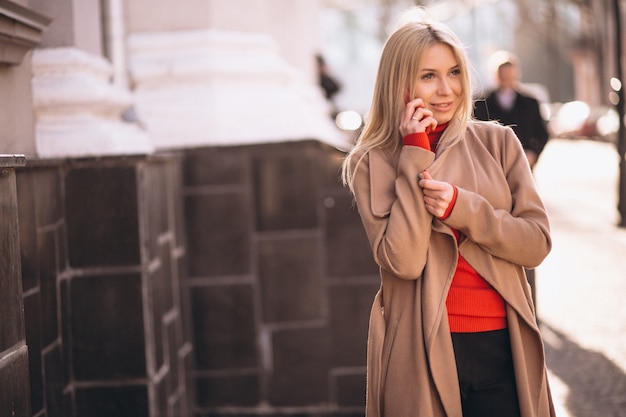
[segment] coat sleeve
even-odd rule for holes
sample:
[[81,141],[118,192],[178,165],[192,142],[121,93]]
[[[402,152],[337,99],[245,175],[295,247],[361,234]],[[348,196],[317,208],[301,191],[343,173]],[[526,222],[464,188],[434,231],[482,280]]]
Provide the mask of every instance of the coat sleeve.
[[495,157],[500,158],[504,175],[511,194],[511,209],[495,208],[482,195],[459,187],[455,207],[444,223],[451,227],[461,231],[469,240],[479,245],[485,252],[513,263],[529,268],[537,267],[549,253],[552,245],[547,214],[535,184],[535,181],[519,141],[510,128],[504,128],[504,141],[500,141],[501,145]]
[[353,167],[354,177],[353,187],[357,206],[370,243],[375,261],[382,268],[403,279],[418,279],[421,275],[425,264],[431,232],[432,216],[427,212],[424,204],[422,191],[418,185],[418,174],[434,161],[434,153],[418,147],[404,146],[400,152],[397,166],[380,151],[370,151],[359,163],[355,162]]

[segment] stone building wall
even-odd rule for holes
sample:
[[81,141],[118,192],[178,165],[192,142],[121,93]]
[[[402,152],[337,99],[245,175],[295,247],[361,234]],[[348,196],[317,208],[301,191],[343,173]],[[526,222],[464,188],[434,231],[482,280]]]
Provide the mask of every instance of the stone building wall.
[[[0,327],[0,416],[67,417],[195,417],[219,415],[363,415],[367,318],[378,280],[361,226],[346,190],[337,182],[341,152],[334,148],[348,145],[328,116],[328,106],[314,80],[318,1],[262,0],[241,21],[241,1],[158,0],[160,10],[179,10],[185,13],[154,13],[154,1],[51,0],[44,2],[9,1],[0,6],[0,20],[14,19],[33,31],[20,59],[0,68],[0,86],[9,86],[0,130],[4,153],[26,153],[26,166],[19,168],[3,199],[7,202],[6,237],[20,248],[6,259],[6,274],[0,278],[0,306],[10,313]],[[291,19],[276,19],[287,11]]]
[[187,150],[184,171],[185,218],[187,227],[189,272],[185,286],[191,296],[193,340],[196,366],[193,376],[197,390],[196,416],[259,415],[341,416],[363,415],[365,395],[365,363],[367,328],[371,303],[380,282],[360,220],[347,191],[338,181],[341,152],[316,141],[304,141],[278,144]]
[[25,161],[24,156],[18,157],[11,155],[0,155],[0,250],[2,254],[0,266],[0,416],[30,416],[30,393],[28,367],[28,349],[24,323],[24,309],[22,295],[18,217],[15,169],[23,165]]
[[186,300],[180,286],[185,256],[182,214],[180,159],[174,156],[83,159],[33,162],[17,171],[17,181],[26,337],[29,358],[32,416],[78,416],[178,417],[189,416],[192,391],[187,385],[193,350],[184,328]]
[[367,323],[372,300],[380,281],[352,198],[338,180],[342,151],[313,140],[259,145],[186,149],[178,154],[34,161],[16,172],[24,291],[25,341],[28,345],[32,416],[94,417],[100,416],[192,417],[244,415],[353,416],[364,414]]

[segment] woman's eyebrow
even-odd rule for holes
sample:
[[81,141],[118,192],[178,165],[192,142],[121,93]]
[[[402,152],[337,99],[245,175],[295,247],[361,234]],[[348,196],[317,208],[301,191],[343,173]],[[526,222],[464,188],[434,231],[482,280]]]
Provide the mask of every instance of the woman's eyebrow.
[[[427,68],[423,68],[419,70],[421,71],[419,72],[435,72],[438,70],[436,69]],[[458,65],[454,65],[448,69],[448,71],[451,70],[458,69],[461,67]]]

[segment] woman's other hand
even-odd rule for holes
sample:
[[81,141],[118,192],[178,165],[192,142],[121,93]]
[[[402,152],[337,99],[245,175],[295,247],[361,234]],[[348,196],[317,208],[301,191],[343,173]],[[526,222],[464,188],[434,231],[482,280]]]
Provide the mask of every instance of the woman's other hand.
[[455,191],[453,185],[442,181],[434,180],[425,169],[419,176],[419,185],[423,190],[425,207],[429,213],[438,218],[444,217],[454,197]]

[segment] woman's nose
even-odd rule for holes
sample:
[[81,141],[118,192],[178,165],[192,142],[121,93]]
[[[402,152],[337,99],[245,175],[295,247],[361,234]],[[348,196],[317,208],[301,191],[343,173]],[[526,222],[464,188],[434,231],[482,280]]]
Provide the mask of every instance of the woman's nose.
[[451,91],[451,89],[449,83],[445,80],[440,80],[438,88],[438,93],[442,95],[446,95],[450,93]]

